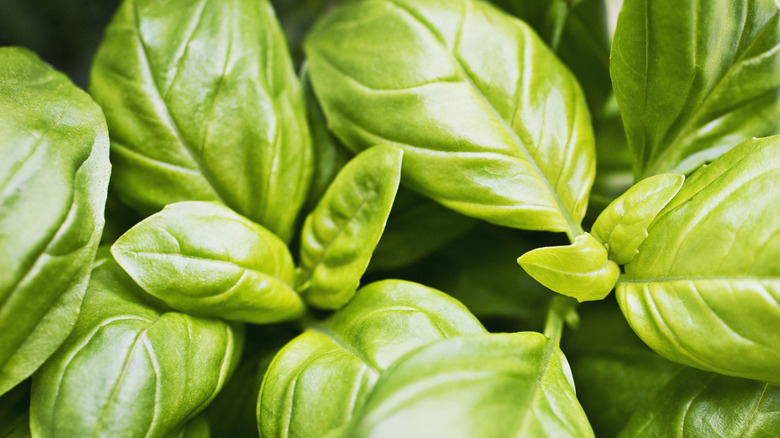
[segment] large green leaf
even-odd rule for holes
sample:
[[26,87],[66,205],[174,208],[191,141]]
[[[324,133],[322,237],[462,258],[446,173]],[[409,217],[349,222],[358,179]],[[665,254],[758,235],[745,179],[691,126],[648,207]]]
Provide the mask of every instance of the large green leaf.
[[583,437],[594,436],[589,423],[577,400],[567,361],[556,345],[541,333],[525,332],[509,334],[494,334],[447,339],[413,352],[401,359],[382,376],[345,431],[344,437],[427,437],[436,436],[459,437]]
[[375,248],[380,239],[392,206],[400,180],[403,150],[392,146],[376,146],[359,154],[341,169],[314,210],[305,220],[302,232],[299,280],[299,289],[307,301],[322,308],[336,309],[347,303],[357,289]]
[[160,210],[166,204],[189,200],[221,201],[239,213],[264,226],[286,240],[291,238],[297,214],[307,195],[311,169],[311,147],[300,85],[294,73],[282,33],[267,0],[187,1],[125,0],[110,26],[96,57],[91,76],[90,90],[105,112],[111,134],[112,158],[116,166],[114,183],[123,200],[146,214]]
[[96,264],[76,326],[68,339],[33,379],[30,428],[36,437],[163,437],[176,430],[206,406],[219,390],[237,361],[243,341],[241,328],[215,319],[205,319],[172,311],[139,288],[112,259],[105,258]]
[[122,267],[144,290],[177,310],[198,315],[259,324],[293,319],[301,315],[304,309],[302,300],[293,289],[294,269],[292,257],[286,245],[271,232],[219,204],[199,201],[173,203],[160,212],[144,220],[120,237],[112,247],[111,252]]
[[362,287],[347,305],[322,324],[316,324],[283,348],[271,364],[265,376],[258,404],[258,422],[261,436],[268,437],[284,436],[295,437],[324,436],[345,424],[352,416],[355,409],[361,405],[381,374],[398,359],[411,350],[447,337],[485,333],[484,327],[460,303],[442,293],[418,284],[396,280],[387,280]]
[[780,134],[780,6],[776,0],[740,1],[736,0],[626,0],[619,17],[611,54],[611,71],[615,92],[625,125],[629,143],[634,153],[634,170],[638,178],[664,172],[687,173],[707,161],[715,158],[738,143],[752,137]]
[[632,415],[627,425],[620,433],[620,437],[644,437],[655,438],[678,437],[682,438],[697,437],[757,437],[770,438],[775,437],[780,429],[780,388],[766,383],[717,375],[688,368],[670,381]]
[[719,373],[780,383],[780,331],[773,329],[780,326],[780,214],[780,136],[749,140],[737,146],[710,165],[694,173],[648,229],[648,238],[640,245],[638,255],[625,267],[626,275],[618,281],[617,296],[622,310],[634,330],[651,347],[671,360]]
[[595,168],[593,138],[587,107],[577,81],[527,25],[481,1],[371,0],[347,4],[324,17],[310,33],[306,46],[312,82],[333,132],[352,150],[361,150],[379,143],[392,143],[404,149],[403,183],[410,188],[464,214],[508,226],[530,229],[566,232],[573,237],[581,233],[579,224],[584,214]]
[[104,223],[103,214],[110,171],[107,131],[103,114],[89,96],[30,52],[20,48],[0,48],[0,184],[0,394],[4,393],[33,373],[63,342],[75,323]]

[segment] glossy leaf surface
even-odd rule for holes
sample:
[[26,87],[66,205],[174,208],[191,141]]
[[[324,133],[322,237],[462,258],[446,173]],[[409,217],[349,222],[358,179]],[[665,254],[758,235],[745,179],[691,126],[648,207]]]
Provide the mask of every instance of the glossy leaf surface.
[[669,382],[652,398],[632,415],[626,428],[620,433],[619,437],[678,437],[682,438],[711,436],[734,437],[774,437],[780,429],[780,388],[767,383],[735,378],[694,370],[689,368],[679,374]]
[[447,337],[485,333],[484,327],[460,303],[442,293],[418,284],[397,280],[386,280],[362,287],[348,304],[324,323],[313,326],[282,349],[271,364],[265,376],[258,405],[258,419],[261,436],[274,437],[283,435],[300,437],[323,436],[343,425],[351,418],[355,409],[361,405],[381,374],[398,359],[411,350]]
[[77,324],[69,338],[34,378],[32,391],[31,428],[34,435],[44,437],[163,437],[176,430],[203,408],[218,392],[238,358],[243,340],[239,329],[220,320],[200,318],[172,311],[144,292],[110,259],[103,259],[96,264]]
[[285,244],[271,232],[219,204],[193,201],[171,204],[162,211],[146,219],[124,234],[112,247],[111,252],[122,267],[144,290],[178,310],[198,315],[245,322],[260,323],[276,322],[300,316],[304,309],[302,300],[292,288],[294,272],[293,260]]
[[521,333],[461,337],[441,341],[408,354],[383,375],[343,436],[358,437],[423,437],[436,436],[469,437],[548,436],[563,437],[586,437],[594,435],[576,398],[568,363],[559,349],[540,333],[525,332]]
[[647,229],[659,213],[677,193],[683,184],[684,176],[675,174],[662,174],[644,179],[633,186],[609,205],[596,219],[591,232],[595,239],[607,246],[610,259],[619,264],[625,264],[631,261],[638,252],[638,248],[647,236]]
[[759,0],[746,2],[730,0],[626,0],[620,13],[613,43],[610,68],[616,97],[623,117],[630,146],[633,150],[635,174],[640,178],[663,172],[688,173],[704,162],[714,159],[738,143],[755,136],[780,134],[780,7],[776,0]]
[[583,95],[574,77],[526,24],[481,1],[374,0],[347,4],[324,17],[313,30],[305,46],[313,84],[331,128],[351,150],[361,150],[378,143],[390,143],[405,149],[403,184],[456,211],[502,225],[526,229],[556,231],[577,235],[595,170],[593,136]]
[[100,109],[89,96],[25,48],[0,48],[0,183],[0,394],[4,393],[33,373],[64,341],[76,321],[104,223],[103,215],[110,170],[106,124]]
[[639,254],[625,267],[626,275],[619,280],[617,296],[621,309],[634,330],[651,347],[671,360],[719,373],[780,383],[780,332],[768,328],[780,326],[780,222],[780,136],[745,141],[714,162],[693,174],[648,230],[648,237],[639,248]]
[[538,248],[524,254],[518,258],[518,262],[526,272],[542,284],[556,292],[576,298],[579,302],[586,301],[599,300],[605,298],[613,288],[620,273],[620,269],[614,261],[608,259],[606,248],[590,234],[586,233],[577,237],[571,245]]
[[178,1],[126,0],[107,29],[92,70],[90,90],[105,111],[111,133],[112,157],[116,167],[114,183],[123,200],[146,214],[158,211],[167,204],[190,200],[219,201],[274,232],[285,240],[290,239],[298,212],[308,192],[311,169],[311,148],[300,86],[294,73],[284,39],[268,0]]
[[367,267],[374,249],[379,241],[386,224],[400,180],[403,150],[392,146],[377,146],[360,153],[343,167],[327,190],[315,209],[306,219],[302,230],[299,283],[299,289],[307,301],[319,307],[333,309],[341,307],[353,296]]

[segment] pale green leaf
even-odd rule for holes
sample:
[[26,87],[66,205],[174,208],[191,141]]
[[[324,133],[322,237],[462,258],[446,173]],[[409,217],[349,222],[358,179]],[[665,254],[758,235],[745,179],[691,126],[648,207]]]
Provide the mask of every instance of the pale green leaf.
[[392,146],[376,146],[359,154],[342,168],[312,213],[307,217],[302,229],[299,283],[299,289],[307,301],[318,307],[336,309],[342,306],[353,296],[367,267],[374,249],[380,239],[390,212],[400,180],[403,150]]
[[591,234],[609,249],[609,258],[619,264],[625,264],[631,261],[638,252],[638,248],[647,236],[647,229],[658,214],[677,193],[683,184],[684,176],[676,174],[661,174],[640,181],[615,200],[599,215],[592,228]]
[[258,421],[261,437],[289,436],[294,437],[324,436],[343,425],[351,418],[355,409],[361,405],[381,374],[403,355],[417,348],[448,337],[486,333],[484,329],[463,305],[442,293],[418,284],[396,280],[385,280],[361,288],[347,305],[322,324],[315,324],[283,348],[271,364],[265,376],[258,404]]
[[622,310],[634,330],[654,350],[674,361],[719,373],[780,383],[780,332],[771,328],[780,327],[780,192],[780,136],[749,140],[737,146],[707,167],[702,168],[689,177],[677,195],[666,207],[648,230],[648,237],[639,248],[639,254],[625,267],[626,275],[618,282],[617,297]]
[[350,149],[361,150],[379,143],[395,144],[404,150],[403,184],[458,212],[506,226],[536,230],[560,231],[578,236],[595,170],[593,135],[585,100],[575,78],[526,24],[481,1],[373,0],[345,4],[325,17],[314,27],[305,45],[312,82],[332,130]]
[[192,201],[172,204],[141,222],[119,238],[113,246],[111,252],[122,267],[145,291],[178,310],[198,315],[259,324],[293,319],[301,315],[304,309],[302,300],[292,287],[294,272],[293,260],[285,244],[271,232],[221,205],[214,203]]
[[71,83],[65,75],[54,70],[35,55],[23,48],[3,47],[0,53],[0,395],[32,374],[64,341],[76,321],[104,223],[103,215],[110,171],[108,137],[105,121],[100,109],[88,95]]
[[163,437],[176,430],[205,407],[221,388],[238,359],[243,341],[241,328],[216,319],[206,319],[172,311],[142,291],[112,259],[103,259],[96,265],[74,330],[63,345],[33,378],[30,426],[34,436],[47,437],[57,436],[78,437]]
[[343,436],[356,437],[430,437],[435,436],[458,437],[590,437],[593,432],[577,400],[567,360],[555,344],[541,333],[518,333],[460,337],[441,341],[408,354],[387,371],[379,380],[363,406],[359,409]]
[[640,178],[663,172],[688,173],[704,162],[714,159],[738,143],[754,136],[780,134],[780,6],[776,0],[737,1],[733,0],[625,0],[619,17],[612,48],[610,68],[616,97],[625,123],[629,145],[633,150],[635,175]]
[[607,249],[590,234],[586,233],[576,237],[572,244],[567,246],[557,246],[537,248],[522,255],[517,261],[528,274],[545,286],[556,292],[576,298],[580,302],[585,301],[600,300],[606,297],[614,286],[620,273],[618,265],[613,261],[608,259]]
[[112,158],[115,168],[112,184],[123,201],[146,214],[158,211],[167,204],[188,200],[219,201],[287,240],[291,239],[296,218],[308,192],[312,166],[310,141],[300,85],[294,72],[281,29],[267,0],[191,1],[125,0],[108,28],[92,67],[90,91],[104,109],[111,133]]

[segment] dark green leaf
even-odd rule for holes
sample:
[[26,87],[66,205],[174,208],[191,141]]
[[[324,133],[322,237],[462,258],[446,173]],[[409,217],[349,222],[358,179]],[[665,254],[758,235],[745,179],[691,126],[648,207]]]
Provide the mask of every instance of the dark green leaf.
[[780,6],[776,0],[736,1],[732,0],[626,0],[619,16],[612,51],[610,68],[616,95],[634,157],[634,171],[638,178],[666,172],[688,173],[704,162],[714,159],[738,143],[753,137],[780,133]]

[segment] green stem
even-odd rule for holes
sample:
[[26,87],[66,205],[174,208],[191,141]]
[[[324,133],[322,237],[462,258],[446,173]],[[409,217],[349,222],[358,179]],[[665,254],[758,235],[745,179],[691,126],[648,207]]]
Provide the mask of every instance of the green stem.
[[569,11],[571,7],[570,1],[566,0],[554,0],[549,6],[545,20],[545,28],[548,29],[549,34],[547,39],[552,50],[557,53],[565,24],[567,20]]
[[557,295],[551,300],[547,315],[543,334],[551,340],[556,346],[560,346],[560,342],[566,315],[571,311],[575,304],[572,299],[561,295]]

